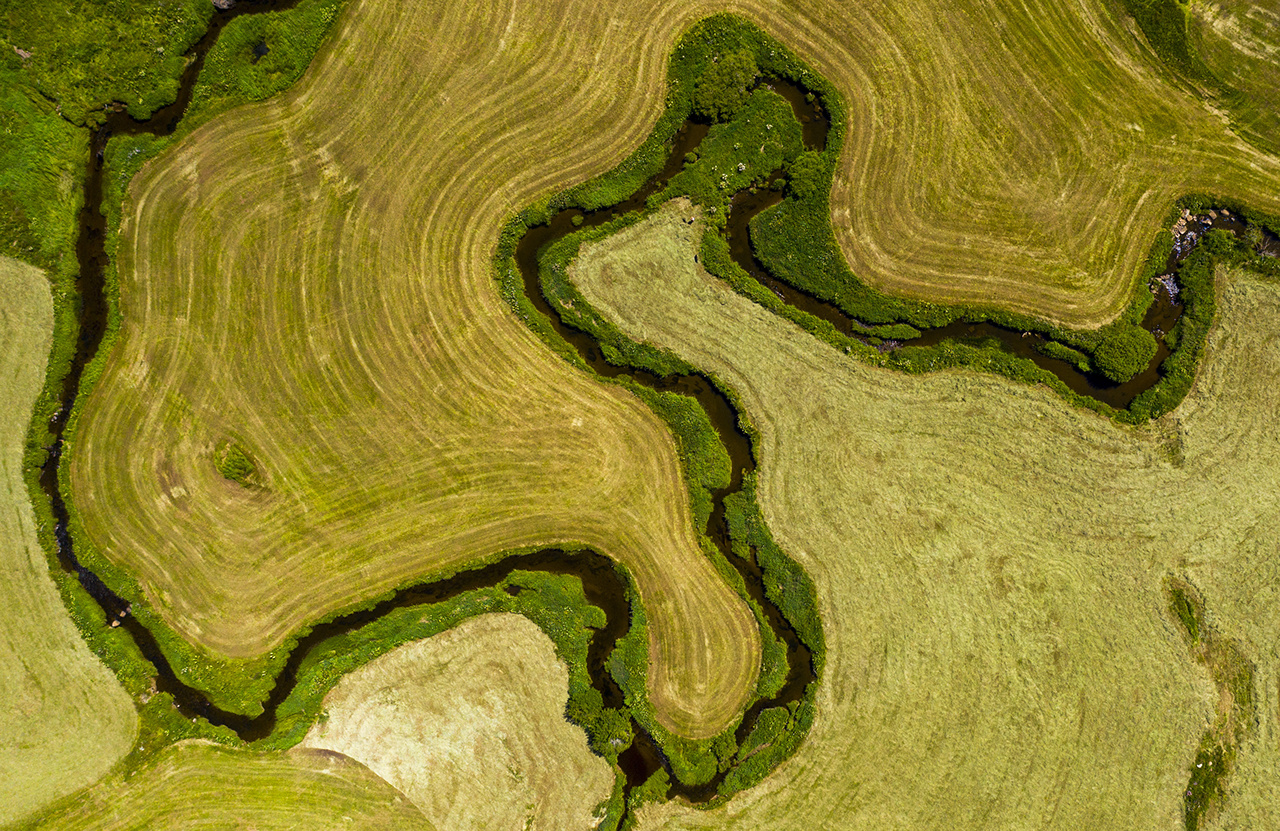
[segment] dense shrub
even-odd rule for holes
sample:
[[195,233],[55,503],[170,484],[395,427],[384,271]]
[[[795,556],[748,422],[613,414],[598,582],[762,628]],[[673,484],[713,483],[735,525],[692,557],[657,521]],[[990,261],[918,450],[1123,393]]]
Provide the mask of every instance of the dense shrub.
[[1156,354],[1157,346],[1154,336],[1140,327],[1131,325],[1122,327],[1102,340],[1094,354],[1094,364],[1096,369],[1108,378],[1118,383],[1126,382],[1145,369]]
[[1187,76],[1207,81],[1212,79],[1212,74],[1190,47],[1188,40],[1187,6],[1177,0],[1122,0],[1124,7],[1133,17],[1157,56],[1173,69]]
[[746,100],[748,89],[759,75],[759,70],[751,53],[744,50],[725,55],[708,66],[696,86],[693,105],[694,112],[697,116],[713,121],[727,121],[733,116]]
[[821,154],[814,152],[807,152],[800,155],[792,165],[788,173],[788,193],[798,199],[810,199],[822,195],[826,184],[824,167]]
[[1038,352],[1049,357],[1069,363],[1081,372],[1087,372],[1090,368],[1089,356],[1080,351],[1054,341],[1047,341],[1036,346]]
[[253,461],[245,451],[235,443],[231,443],[226,446],[215,460],[215,465],[220,474],[226,478],[245,486],[249,486],[256,472]]

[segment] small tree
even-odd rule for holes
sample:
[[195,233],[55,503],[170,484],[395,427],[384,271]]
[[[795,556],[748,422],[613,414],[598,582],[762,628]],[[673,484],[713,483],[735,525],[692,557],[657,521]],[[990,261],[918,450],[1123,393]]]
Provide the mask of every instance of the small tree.
[[824,165],[820,154],[816,152],[804,152],[792,164],[788,172],[788,190],[795,198],[803,200],[812,198],[819,195],[823,187]]
[[1157,352],[1157,344],[1153,335],[1149,332],[1135,325],[1128,325],[1109,335],[1099,344],[1093,356],[1095,368],[1112,381],[1119,383],[1124,383],[1146,368]]
[[707,66],[697,84],[694,93],[693,111],[696,116],[713,121],[728,121],[745,102],[748,89],[760,74],[751,52],[740,51],[724,56]]

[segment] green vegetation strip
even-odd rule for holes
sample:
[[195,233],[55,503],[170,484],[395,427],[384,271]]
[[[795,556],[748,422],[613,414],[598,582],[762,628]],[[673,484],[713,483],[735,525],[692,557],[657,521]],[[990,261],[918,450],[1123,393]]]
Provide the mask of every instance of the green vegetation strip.
[[1183,627],[1194,658],[1207,669],[1219,693],[1213,720],[1201,739],[1186,788],[1184,804],[1184,822],[1186,831],[1197,831],[1203,823],[1217,817],[1227,796],[1227,786],[1236,766],[1237,757],[1243,743],[1253,731],[1258,719],[1255,702],[1255,670],[1239,643],[1221,633],[1206,621],[1204,602],[1195,588],[1183,579],[1171,576],[1165,583],[1170,610]]

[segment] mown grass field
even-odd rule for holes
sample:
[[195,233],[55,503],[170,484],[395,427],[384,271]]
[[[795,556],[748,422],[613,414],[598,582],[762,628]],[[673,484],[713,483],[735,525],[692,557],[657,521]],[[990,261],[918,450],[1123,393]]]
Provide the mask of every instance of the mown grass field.
[[[1096,4],[964,4],[948,7],[822,2],[799,11],[781,2],[462,4],[353,1],[302,83],[283,97],[221,115],[145,168],[128,191],[120,252],[122,330],[69,447],[72,493],[88,542],[133,576],[167,623],[211,655],[254,661],[305,624],[409,581],[526,545],[588,544],[624,563],[635,576],[651,627],[649,695],[661,723],[682,735],[709,736],[733,719],[750,693],[760,661],[755,622],[699,552],[674,444],[663,422],[627,393],[597,384],[551,355],[496,296],[490,259],[503,219],[529,203],[614,166],[648,134],[663,100],[666,59],[681,30],[712,11],[739,11],[788,44],[839,88],[850,104],[850,131],[833,198],[836,235],[855,273],[879,287],[930,299],[990,303],[1081,327],[1109,321],[1130,299],[1137,265],[1176,195],[1218,191],[1265,210],[1280,208],[1280,163],[1240,139],[1145,52],[1127,20]],[[1115,758],[1129,802],[1104,807],[1123,819],[1151,809],[1137,794],[1166,794],[1209,689],[1162,621],[1148,578],[1168,562],[1091,559],[1072,510],[1093,510],[1093,492],[1060,468],[1047,482],[1075,496],[1068,508],[990,479],[994,469],[1085,454],[1111,473],[1166,446],[1154,433],[1122,433],[1022,388],[954,373],[922,381],[894,377],[903,399],[854,421],[844,398],[829,399],[830,426],[793,391],[834,384],[822,362],[790,373],[791,414],[751,415],[825,433],[789,470],[837,457],[861,478],[816,479],[786,514],[769,461],[763,479],[766,514],[780,539],[822,582],[847,663],[830,666],[825,707],[862,716],[861,733],[822,734],[815,743],[830,761],[871,737],[903,746],[897,775],[868,767],[861,798],[924,793],[918,812],[955,791],[971,816],[1044,804],[961,789],[960,780],[990,781],[984,742],[1013,754],[1004,769],[1010,789],[1041,781],[1027,774],[1054,737],[1082,759]],[[1044,703],[1096,668],[1104,642],[1081,631],[1080,586],[1118,584],[1102,613],[1121,653],[1140,659],[1106,671],[1166,720],[1151,752],[1129,758],[1100,691],[1078,711],[1096,714],[1095,743],[1065,743],[1065,715]],[[1062,545],[1061,563],[1019,610],[966,604],[990,590],[983,554],[997,539],[1021,554]],[[883,668],[917,680],[887,687],[881,705],[925,725],[915,735],[852,693]],[[919,584],[898,586],[891,569],[837,555],[873,542],[921,575]],[[1054,453],[1013,436],[1029,417],[1066,424]],[[882,483],[862,453],[885,447],[912,452]],[[1151,521],[1130,494],[1097,521]],[[972,414],[947,397],[958,385],[996,396]],[[1033,725],[1038,711],[1041,741],[1009,750],[997,737]],[[767,385],[736,351],[721,354],[728,375]],[[233,445],[253,469],[230,480],[217,470]],[[1055,619],[1078,639],[1058,646],[1034,638]],[[905,482],[942,488],[938,505],[920,508]],[[961,550],[974,552],[962,580],[944,580]],[[904,439],[903,402],[916,402],[917,434]],[[982,641],[1022,624],[1030,643]],[[849,644],[896,644],[876,661]],[[974,721],[993,697],[1004,723]],[[1079,821],[1093,820],[1081,798],[1061,810]],[[840,382],[873,403],[883,387]],[[1022,421],[1005,398],[1038,402]],[[920,742],[934,749],[934,768],[918,768]],[[938,731],[935,711],[972,731]],[[1004,465],[984,452],[1006,436]],[[951,693],[937,692],[946,670],[957,677]],[[1063,655],[1067,670],[1035,670]],[[750,800],[778,792],[777,776]],[[935,606],[953,617],[934,629]],[[859,368],[857,382],[887,376]],[[1025,521],[1037,534],[1013,541]]]
[[137,729],[137,716],[129,699],[106,667],[88,650],[68,618],[38,542],[28,494],[22,475],[23,446],[32,406],[39,389],[52,335],[53,313],[46,273],[9,258],[0,257],[0,494],[3,498],[0,516],[0,689],[4,692],[0,713],[0,824],[11,822],[101,777],[131,748]]
[[[492,289],[489,257],[503,217],[565,176],[564,160],[547,158],[546,147],[569,147],[583,109],[596,109],[598,139],[578,146],[569,176],[625,153],[649,113],[641,108],[623,135],[607,133],[609,98],[630,89],[636,66],[624,62],[586,84],[588,65],[537,46],[607,23],[597,9],[570,31],[561,27],[578,13],[549,14],[545,8],[481,9],[354,3],[303,82],[286,96],[214,120],[140,174],[131,186],[120,249],[122,330],[102,380],[86,403],[71,453],[71,490],[92,542],[139,579],[165,619],[197,644],[228,657],[253,658],[278,645],[300,625],[409,581],[521,546],[579,543],[614,557],[631,569],[647,609],[651,635],[650,698],[664,724],[693,736],[715,733],[739,712],[759,671],[759,636],[749,611],[718,578],[696,543],[674,443],[664,423],[629,393],[603,387],[555,357],[509,312]],[[257,468],[249,488],[221,476],[214,463],[230,442],[242,448]],[[618,31],[614,51],[633,54],[638,35]],[[554,80],[513,93],[520,81],[543,74]],[[665,53],[648,58],[661,72]]]
[[360,761],[407,796],[437,828],[462,829],[512,828],[562,830],[594,828],[600,819],[595,808],[609,798],[614,782],[611,766],[588,749],[582,730],[564,720],[568,677],[549,640],[529,619],[512,613],[480,616],[440,635],[401,647],[346,676],[325,699],[327,720],[315,726],[303,745],[334,750]]
[[304,749],[285,753],[251,754],[200,743],[184,743],[170,747],[129,778],[112,776],[61,808],[44,816],[30,828],[87,831],[138,829],[406,829],[430,831],[433,827],[403,795],[358,763],[338,753]]
[[1161,588],[1167,574],[1183,575],[1203,591],[1211,624],[1239,643],[1257,668],[1256,715],[1217,827],[1265,827],[1274,820],[1276,705],[1276,549],[1279,521],[1276,380],[1280,373],[1280,288],[1239,273],[1222,275],[1222,305],[1201,375],[1189,399],[1169,417],[1142,428],[1123,427],[1089,412],[1066,408],[1050,391],[966,371],[914,377],[861,365],[731,291],[693,262],[700,231],[680,221],[688,207],[675,201],[653,218],[583,251],[572,276],[589,301],[633,337],[665,346],[725,380],[742,397],[748,417],[761,432],[760,501],[773,535],[815,578],[827,641],[827,668],[812,732],[800,751],[763,784],[712,813],[672,805],[645,810],[641,827],[860,828],[1181,828],[1183,795],[1200,738],[1214,712],[1218,691],[1187,648]]
[[1270,0],[1208,2],[1198,0],[1190,5],[1188,40],[1212,74],[1231,88],[1224,101],[1241,132],[1264,149],[1280,153],[1280,46],[1275,33],[1280,30],[1280,3]]

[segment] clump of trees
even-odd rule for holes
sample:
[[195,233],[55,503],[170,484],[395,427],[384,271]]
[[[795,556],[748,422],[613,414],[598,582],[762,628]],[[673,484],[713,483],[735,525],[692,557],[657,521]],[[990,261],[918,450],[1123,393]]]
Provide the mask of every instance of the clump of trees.
[[746,101],[749,88],[753,85],[760,72],[750,51],[742,50],[725,55],[707,66],[697,84],[693,95],[693,111],[696,116],[715,122],[728,121]]
[[247,487],[252,485],[256,473],[256,469],[252,459],[241,447],[234,443],[229,443],[215,459],[215,466],[219,473],[228,479]]
[[1149,332],[1136,325],[1127,325],[1110,334],[1100,342],[1093,356],[1095,368],[1110,380],[1119,383],[1127,382],[1147,367],[1155,356],[1157,351],[1157,344],[1153,335]]
[[826,170],[821,153],[810,151],[801,154],[793,163],[788,171],[788,181],[787,186],[789,194],[798,199],[806,200],[825,195],[827,185]]

